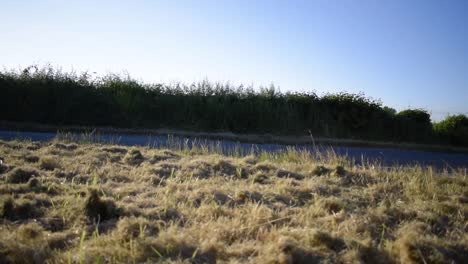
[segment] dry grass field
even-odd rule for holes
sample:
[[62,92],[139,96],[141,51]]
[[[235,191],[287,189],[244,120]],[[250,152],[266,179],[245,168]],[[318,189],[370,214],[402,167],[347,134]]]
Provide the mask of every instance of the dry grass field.
[[330,155],[313,159],[308,153],[291,150],[283,153],[242,156],[225,156],[204,148],[170,150],[68,142],[56,140],[48,143],[39,143],[24,141],[0,141],[0,263],[318,263],[465,263],[468,259],[468,180],[466,171],[450,172],[437,172],[428,168],[412,167],[385,169],[375,165],[356,167],[349,161]]

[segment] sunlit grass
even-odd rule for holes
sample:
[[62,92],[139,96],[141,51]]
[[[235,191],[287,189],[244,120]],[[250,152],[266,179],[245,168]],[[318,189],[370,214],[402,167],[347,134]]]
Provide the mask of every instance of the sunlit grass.
[[218,262],[241,263],[312,263],[320,261],[350,263],[463,263],[468,253],[467,221],[468,213],[468,177],[466,169],[439,171],[419,166],[387,168],[371,163],[356,167],[353,162],[331,151],[312,153],[295,147],[278,152],[242,152],[238,149],[228,153],[216,144],[195,144],[191,147],[183,141],[175,140],[165,148],[127,147],[96,142],[93,138],[69,138],[62,136],[46,144],[27,141],[0,141],[0,157],[3,162],[0,172],[0,263],[125,263],[164,262],[213,263]]

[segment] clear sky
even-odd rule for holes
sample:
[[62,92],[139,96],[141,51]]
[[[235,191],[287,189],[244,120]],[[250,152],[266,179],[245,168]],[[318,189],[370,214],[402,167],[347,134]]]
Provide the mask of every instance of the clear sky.
[[0,0],[0,65],[8,69],[21,67],[36,63],[50,63],[63,69],[90,70],[100,74],[128,72],[131,76],[146,82],[191,82],[207,78],[212,81],[228,81],[258,86],[273,83],[283,91],[314,91],[318,93],[345,91],[354,93],[361,92],[399,110],[406,108],[423,108],[431,112],[434,120],[439,120],[449,113],[468,113],[468,0],[344,0],[256,1],[252,0],[212,1],[136,1]]

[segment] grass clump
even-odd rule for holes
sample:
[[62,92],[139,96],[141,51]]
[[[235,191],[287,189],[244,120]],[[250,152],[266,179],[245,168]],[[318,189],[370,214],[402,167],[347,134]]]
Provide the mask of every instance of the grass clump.
[[42,214],[40,209],[35,202],[25,199],[15,200],[11,197],[7,197],[2,201],[2,205],[0,213],[1,217],[12,221],[17,220],[22,220],[38,216]]
[[276,177],[281,178],[290,178],[298,180],[300,180],[304,178],[304,176],[298,173],[282,169],[278,169],[276,172]]
[[241,172],[238,171],[235,165],[231,164],[233,163],[228,160],[225,160],[221,159],[214,164],[213,169],[218,173],[223,176],[228,176],[232,177],[234,176],[243,177]]
[[319,246],[324,246],[329,249],[338,252],[346,248],[346,244],[345,243],[342,239],[338,238],[335,237],[326,232],[316,230],[312,233],[310,242],[312,245]]
[[60,168],[60,164],[56,157],[50,156],[46,156],[41,158],[40,157],[40,162],[39,167],[44,170],[51,171],[52,171],[55,169],[56,169]]
[[322,165],[318,165],[316,166],[315,166],[311,172],[312,175],[315,176],[322,176],[327,175],[330,171],[331,170]]
[[138,165],[140,165],[145,159],[141,152],[137,149],[132,149],[125,155],[124,160],[127,164],[135,166]]
[[118,221],[116,231],[115,229],[116,234],[126,241],[129,241],[133,239],[142,238],[149,236],[153,236],[157,234],[158,230],[157,225],[148,221],[148,219],[141,217],[124,217]]
[[269,178],[266,174],[259,172],[252,176],[252,179],[254,183],[262,184],[266,184],[271,183],[271,182]]
[[180,159],[180,156],[173,152],[168,150],[167,150],[156,153],[152,156],[149,162],[152,164],[160,162],[168,161],[172,160],[176,160]]
[[129,151],[125,148],[119,147],[105,147],[101,149],[103,150],[102,151],[111,153],[124,154],[125,154]]
[[422,223],[411,223],[398,230],[402,234],[395,243],[394,253],[402,263],[464,263],[468,257],[468,239],[466,236],[459,241],[445,241],[430,235],[426,231],[429,227]]
[[41,263],[50,256],[52,252],[48,244],[47,237],[42,227],[36,223],[28,223],[16,228],[10,226],[0,231],[0,235],[3,239],[0,239],[0,263]]
[[11,197],[7,197],[2,203],[1,212],[0,210],[0,215],[4,218],[12,219],[15,218],[14,206],[14,202],[12,198]]
[[268,263],[279,263],[283,264],[290,263],[296,263],[300,264],[311,263],[319,263],[323,261],[323,257],[320,253],[313,251],[307,250],[299,246],[296,241],[290,241],[285,239],[284,241],[280,241],[277,249],[276,247],[274,252],[268,252],[270,256],[266,258]]
[[325,211],[326,213],[333,214],[337,213],[344,209],[345,207],[344,203],[342,201],[335,197],[329,197],[327,198],[319,198],[315,203],[318,207]]
[[57,143],[53,145],[55,146],[54,147],[61,150],[69,151],[73,151],[77,149],[78,147],[78,145],[74,143],[68,144]]
[[119,210],[113,201],[109,199],[102,199],[99,194],[98,190],[94,189],[90,189],[87,196],[84,206],[85,213],[88,219],[98,221],[104,221],[119,216]]
[[5,180],[7,183],[11,183],[15,184],[24,183],[28,182],[32,177],[37,177],[39,174],[37,170],[27,167],[19,167],[15,168],[6,174]]
[[40,161],[38,160],[40,160],[38,156],[31,155],[27,155],[23,157],[24,160],[29,163],[36,163]]
[[32,189],[38,188],[40,185],[40,181],[35,177],[32,178],[31,177],[27,183],[28,187]]
[[342,177],[346,175],[346,171],[344,167],[340,165],[339,165],[335,166],[335,167],[333,171],[333,174],[339,177]]
[[8,171],[9,167],[1,163],[0,164],[0,174],[2,174]]

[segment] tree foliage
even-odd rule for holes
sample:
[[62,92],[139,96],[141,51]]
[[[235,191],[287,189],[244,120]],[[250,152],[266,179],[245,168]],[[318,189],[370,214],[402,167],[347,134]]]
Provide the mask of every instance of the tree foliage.
[[464,115],[453,115],[449,116],[444,120],[435,124],[434,125],[434,130],[437,135],[443,140],[453,145],[468,146],[468,118]]
[[0,71],[0,110],[2,114],[1,120],[23,122],[33,122],[62,125],[73,125],[158,128],[168,128],[213,131],[229,131],[239,133],[267,133],[293,135],[312,133],[317,136],[339,138],[347,138],[375,140],[419,142],[425,143],[438,141],[466,145],[466,126],[457,124],[465,122],[448,120],[433,127],[439,133],[435,137],[430,117],[426,111],[417,109],[407,110],[398,113],[393,109],[383,106],[381,102],[367,97],[362,94],[339,93],[320,96],[312,92],[294,92],[282,93],[272,85],[255,90],[251,87],[235,86],[228,83],[212,83],[205,81],[188,85],[178,83],[172,84],[144,84],[129,77],[111,74],[100,78],[93,77],[88,73],[66,73],[51,67],[30,66],[22,71]]

